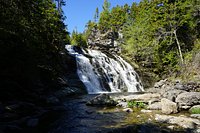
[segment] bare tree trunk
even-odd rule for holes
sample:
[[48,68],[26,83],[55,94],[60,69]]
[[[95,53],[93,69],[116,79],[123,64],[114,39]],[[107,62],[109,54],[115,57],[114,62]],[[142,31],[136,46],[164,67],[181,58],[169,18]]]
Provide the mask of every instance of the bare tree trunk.
[[176,41],[178,48],[178,49],[180,56],[182,65],[183,64],[184,64],[183,56],[181,50],[180,44],[178,38],[177,37],[176,30],[174,30],[174,33]]

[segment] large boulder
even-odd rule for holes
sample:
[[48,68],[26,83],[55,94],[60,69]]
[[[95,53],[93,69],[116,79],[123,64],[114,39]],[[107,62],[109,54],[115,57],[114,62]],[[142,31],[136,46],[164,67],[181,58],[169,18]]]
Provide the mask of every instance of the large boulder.
[[185,92],[187,91],[181,90],[172,89],[167,91],[162,95],[165,99],[166,98],[174,102],[175,102],[176,97],[180,94]]
[[181,93],[181,94],[177,96],[176,101],[179,105],[180,107],[181,108],[185,106],[192,106],[200,104],[200,92],[184,92],[186,93]]
[[192,112],[190,113],[200,114],[200,105],[196,105],[192,107],[192,109],[191,107],[189,111]]
[[117,102],[112,99],[108,94],[101,94],[97,96],[91,100],[86,103],[86,105],[95,106],[116,106],[117,104]]
[[162,100],[161,98],[162,112],[162,113],[166,114],[177,113],[178,112],[178,108],[177,104],[165,98],[163,98]]

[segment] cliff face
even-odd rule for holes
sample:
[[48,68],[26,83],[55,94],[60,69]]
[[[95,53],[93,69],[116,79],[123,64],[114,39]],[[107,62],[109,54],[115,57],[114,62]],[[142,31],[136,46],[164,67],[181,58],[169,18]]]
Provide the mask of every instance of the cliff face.
[[114,53],[121,53],[121,48],[119,46],[118,41],[117,41],[119,37],[119,33],[118,32],[114,32],[110,30],[105,33],[101,33],[100,30],[94,28],[91,32],[91,33],[88,38],[87,42],[90,49],[98,50]]

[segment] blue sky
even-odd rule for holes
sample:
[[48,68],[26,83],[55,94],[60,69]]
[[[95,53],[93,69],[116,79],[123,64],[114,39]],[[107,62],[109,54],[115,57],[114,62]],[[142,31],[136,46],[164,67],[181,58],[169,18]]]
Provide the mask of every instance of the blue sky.
[[[67,27],[69,32],[71,32],[76,28],[78,32],[83,32],[85,28],[86,23],[90,20],[93,20],[96,8],[98,7],[100,12],[102,11],[102,7],[104,0],[66,0],[66,6],[63,7],[63,9],[64,13],[67,18],[66,18],[65,22],[68,26]],[[138,2],[141,0],[109,0],[110,4],[111,2],[111,7],[118,5],[122,5],[126,4],[126,3],[130,5],[134,2]]]

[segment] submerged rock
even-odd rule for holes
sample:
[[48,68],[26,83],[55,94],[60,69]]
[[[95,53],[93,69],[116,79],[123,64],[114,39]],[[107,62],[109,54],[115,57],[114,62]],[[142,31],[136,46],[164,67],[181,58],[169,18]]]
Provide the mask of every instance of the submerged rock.
[[86,105],[95,106],[116,106],[117,104],[117,102],[112,99],[108,94],[101,94],[97,96],[91,100],[86,103]]

